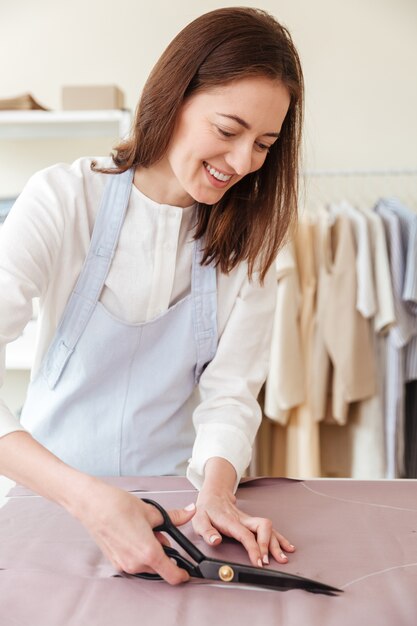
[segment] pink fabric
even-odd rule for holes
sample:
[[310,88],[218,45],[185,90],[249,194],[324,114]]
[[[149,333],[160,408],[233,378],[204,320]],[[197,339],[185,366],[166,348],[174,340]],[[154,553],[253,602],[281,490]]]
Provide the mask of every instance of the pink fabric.
[[[273,563],[272,567],[318,580],[345,589],[340,597],[315,595],[299,590],[283,592],[220,583],[193,582],[174,588],[165,583],[113,577],[114,572],[81,525],[59,507],[18,486],[10,492],[8,502],[0,512],[0,626],[110,626],[157,625],[201,626],[226,625],[343,626],[361,625],[372,626],[412,626],[417,618],[417,481],[368,481],[260,479],[245,482],[238,490],[238,503],[244,511],[272,518],[275,526],[298,547],[286,567]],[[196,498],[196,491],[185,478],[110,478],[112,483],[137,493],[138,497],[153,498],[168,508],[185,506]],[[220,548],[210,548],[196,538],[189,524],[184,530],[207,555],[221,555],[238,562],[249,563],[244,548],[226,538]]]

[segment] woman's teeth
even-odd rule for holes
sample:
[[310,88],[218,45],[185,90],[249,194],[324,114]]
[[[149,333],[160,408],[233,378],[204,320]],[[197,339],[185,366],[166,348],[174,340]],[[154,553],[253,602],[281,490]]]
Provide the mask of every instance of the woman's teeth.
[[225,182],[229,181],[230,180],[232,176],[231,175],[227,175],[220,172],[215,169],[207,163],[205,161],[204,165],[208,172],[213,176],[220,181]]

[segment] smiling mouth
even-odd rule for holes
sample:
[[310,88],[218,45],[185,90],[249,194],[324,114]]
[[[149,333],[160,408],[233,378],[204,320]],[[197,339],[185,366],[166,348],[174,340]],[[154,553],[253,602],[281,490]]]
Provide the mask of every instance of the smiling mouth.
[[232,175],[228,175],[221,172],[212,167],[211,165],[204,161],[203,163],[206,170],[217,180],[221,182],[229,182],[232,177]]

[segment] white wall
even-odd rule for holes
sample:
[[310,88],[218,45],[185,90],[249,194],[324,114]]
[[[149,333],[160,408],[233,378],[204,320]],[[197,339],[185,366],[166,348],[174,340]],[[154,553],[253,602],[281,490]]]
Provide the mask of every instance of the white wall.
[[[259,0],[255,2],[240,0],[235,5],[256,5],[269,11],[289,27],[301,55],[306,81],[305,163],[307,168],[400,168],[417,166],[417,79],[417,0]],[[48,107],[59,109],[61,105],[61,88],[63,84],[116,83],[124,90],[128,107],[134,108],[147,74],[163,49],[179,29],[199,14],[215,8],[235,4],[210,0],[180,0],[176,2],[128,0],[0,0],[0,97],[7,97],[28,91]],[[3,141],[0,151],[0,194],[17,192],[32,169],[52,161],[74,158],[82,153],[107,151],[109,142],[79,142],[69,145],[61,141],[37,142],[35,146]]]

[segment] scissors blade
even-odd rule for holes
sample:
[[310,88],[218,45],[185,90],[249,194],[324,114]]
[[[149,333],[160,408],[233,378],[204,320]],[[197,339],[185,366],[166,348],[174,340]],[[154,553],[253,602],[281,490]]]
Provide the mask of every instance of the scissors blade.
[[335,587],[316,581],[310,579],[276,570],[259,568],[252,566],[248,566],[230,562],[224,562],[206,559],[198,565],[198,569],[202,572],[203,578],[209,578],[219,580],[226,582],[253,584],[253,585],[267,587],[283,591],[291,589],[302,589],[314,593],[320,593],[330,595],[334,595],[343,591]]

